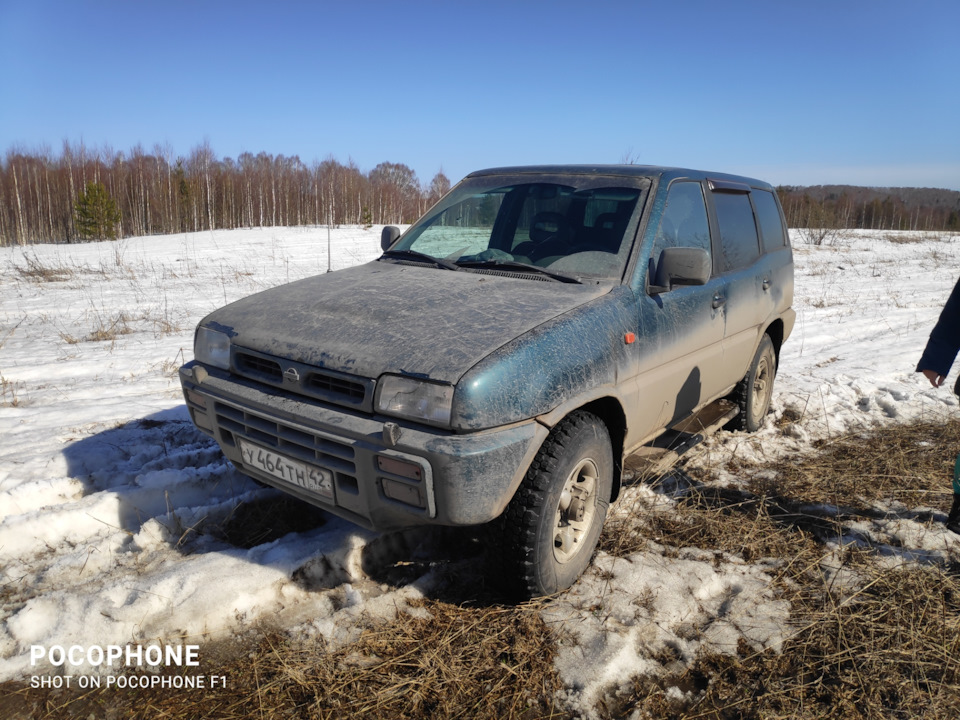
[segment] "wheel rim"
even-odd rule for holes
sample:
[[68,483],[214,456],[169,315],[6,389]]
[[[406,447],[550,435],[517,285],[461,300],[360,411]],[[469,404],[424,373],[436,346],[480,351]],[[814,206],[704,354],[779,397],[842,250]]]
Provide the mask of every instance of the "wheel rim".
[[574,558],[585,545],[584,540],[593,524],[596,511],[596,496],[599,471],[595,461],[585,457],[577,464],[564,483],[555,516],[554,531],[554,556],[559,563],[565,563]]
[[770,397],[772,375],[771,374],[771,367],[767,355],[762,355],[759,360],[753,382],[752,403],[752,413],[754,418],[759,422],[766,410]]

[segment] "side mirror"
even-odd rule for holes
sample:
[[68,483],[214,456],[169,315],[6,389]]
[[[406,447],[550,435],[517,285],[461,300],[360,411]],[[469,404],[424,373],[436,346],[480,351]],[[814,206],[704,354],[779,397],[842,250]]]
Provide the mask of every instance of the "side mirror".
[[395,226],[386,226],[382,229],[381,236],[381,249],[386,252],[402,234],[399,228]]
[[712,271],[712,264],[710,254],[702,248],[678,247],[671,247],[663,249],[657,263],[654,282],[649,288],[650,294],[659,294],[670,290],[677,285],[705,285],[710,278]]

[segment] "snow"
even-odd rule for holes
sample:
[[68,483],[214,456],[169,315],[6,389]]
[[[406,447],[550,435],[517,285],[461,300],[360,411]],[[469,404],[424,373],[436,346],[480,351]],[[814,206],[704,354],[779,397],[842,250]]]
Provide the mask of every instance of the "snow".
[[717,562],[715,554],[687,548],[676,557],[654,551],[638,553],[628,558],[597,557],[592,571],[560,600],[543,610],[545,622],[569,629],[576,641],[572,650],[562,653],[557,664],[568,691],[570,705],[592,708],[603,693],[628,685],[637,674],[658,674],[662,667],[655,658],[666,648],[682,662],[691,663],[700,650],[734,653],[741,638],[757,649],[778,649],[789,626],[789,604],[774,598],[763,567],[748,565],[732,557]]
[[[324,524],[246,549],[204,529],[224,525],[241,501],[254,502],[278,495],[236,474],[209,440],[192,427],[184,408],[175,368],[191,357],[193,326],[211,309],[270,286],[328,270],[327,228],[276,228],[194,233],[72,245],[0,249],[0,681],[54,669],[31,665],[30,646],[209,642],[262,620],[336,647],[357,638],[361,620],[426,611],[411,606],[431,590],[432,574],[398,585],[383,584],[368,573],[385,539],[331,516]],[[810,448],[811,440],[884,422],[942,418],[956,411],[958,401],[946,387],[935,390],[913,369],[960,268],[960,236],[863,232],[849,234],[824,247],[795,243],[797,324],[783,352],[772,413],[756,435],[721,433],[700,450],[696,460],[718,470],[721,482],[737,482],[725,465],[731,457],[758,461]],[[758,649],[779,647],[789,626],[790,608],[774,594],[767,564],[690,548],[666,552],[651,540],[646,550],[619,559],[601,553],[576,587],[544,605],[543,620],[565,632],[556,662],[570,707],[588,715],[598,699],[641,674],[670,671],[661,661],[665,653],[686,664],[704,649],[733,653],[740,641]],[[960,540],[912,509],[877,520],[860,520],[845,527],[850,536],[888,549],[886,562],[958,561]],[[379,255],[379,229],[341,228],[330,231],[330,267],[339,270]],[[639,501],[669,506],[671,493],[640,486],[624,492],[620,507]],[[828,554],[823,572],[844,577]],[[786,412],[793,421],[783,433],[774,425]],[[110,672],[103,666],[74,668],[74,672]]]

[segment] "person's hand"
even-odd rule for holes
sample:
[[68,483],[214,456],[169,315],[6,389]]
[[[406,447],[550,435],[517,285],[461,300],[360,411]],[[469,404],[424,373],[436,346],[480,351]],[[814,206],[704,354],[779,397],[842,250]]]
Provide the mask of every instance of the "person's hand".
[[933,370],[923,370],[922,373],[930,382],[934,388],[938,388],[942,385],[946,378],[946,376],[940,374]]

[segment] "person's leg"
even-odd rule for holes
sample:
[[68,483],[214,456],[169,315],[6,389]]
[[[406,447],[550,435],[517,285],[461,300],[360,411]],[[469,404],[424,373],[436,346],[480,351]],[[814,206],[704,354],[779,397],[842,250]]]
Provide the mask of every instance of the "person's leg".
[[960,455],[958,455],[955,465],[955,469],[953,481],[953,487],[954,497],[953,504],[946,523],[948,529],[955,533],[960,534]]

